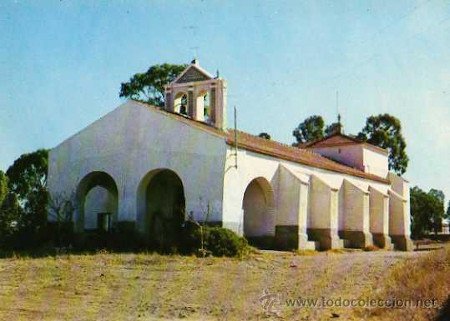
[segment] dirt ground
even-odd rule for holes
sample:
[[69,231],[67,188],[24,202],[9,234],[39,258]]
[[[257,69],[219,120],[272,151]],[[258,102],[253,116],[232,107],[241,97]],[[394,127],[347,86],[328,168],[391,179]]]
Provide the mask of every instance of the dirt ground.
[[93,255],[68,255],[40,258],[16,258],[0,259],[0,320],[6,320],[231,320],[358,320],[350,307],[300,307],[295,299],[317,300],[322,303],[330,300],[355,299],[368,296],[379,289],[391,266],[427,252],[359,251],[340,252],[306,252],[300,253],[278,252],[258,252],[245,259],[183,257],[179,256],[163,256],[155,254],[118,254],[100,253]]

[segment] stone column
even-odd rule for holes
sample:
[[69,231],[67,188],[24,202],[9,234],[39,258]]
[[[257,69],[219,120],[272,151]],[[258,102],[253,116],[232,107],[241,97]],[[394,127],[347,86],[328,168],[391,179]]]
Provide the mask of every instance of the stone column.
[[216,104],[217,106],[216,99],[216,90],[215,86],[212,86],[210,90],[210,116],[209,114],[211,124],[215,125],[215,127],[219,127],[216,123]]
[[170,90],[166,90],[165,95],[165,109],[168,111],[173,112],[174,110],[174,105],[171,92]]
[[227,111],[226,113],[227,99],[227,86],[226,81],[222,79],[217,79],[215,90],[211,92],[211,100],[214,100],[214,126],[220,129],[227,129],[226,119]]
[[389,236],[389,196],[376,189],[372,187],[369,187],[369,191],[370,195],[369,197],[370,211],[370,232],[372,233],[374,244],[380,248],[392,249],[393,245]]
[[194,115],[196,115],[196,108],[197,106],[195,97],[194,99],[194,94],[193,89],[189,89],[188,94],[187,100],[188,110],[188,115],[190,118],[194,118]]

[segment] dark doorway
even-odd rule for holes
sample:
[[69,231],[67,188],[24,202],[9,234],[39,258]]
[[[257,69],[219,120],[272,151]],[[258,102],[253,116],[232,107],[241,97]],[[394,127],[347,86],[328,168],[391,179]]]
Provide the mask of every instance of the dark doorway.
[[185,218],[185,199],[183,186],[181,180],[175,172],[168,170],[161,170],[153,176],[148,184],[146,192],[146,221],[149,233],[149,239],[152,244],[161,249],[171,249],[179,244],[182,228]]

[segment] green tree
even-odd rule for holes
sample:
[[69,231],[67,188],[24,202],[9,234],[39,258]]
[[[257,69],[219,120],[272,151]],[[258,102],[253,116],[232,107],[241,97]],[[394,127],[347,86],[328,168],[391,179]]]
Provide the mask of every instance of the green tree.
[[430,215],[431,217],[432,227],[435,233],[436,233],[442,229],[442,220],[445,216],[445,197],[444,193],[440,190],[435,189],[431,189],[428,193],[430,197],[431,207],[432,209]]
[[166,85],[173,81],[186,67],[186,65],[169,64],[165,63],[152,66],[144,73],[137,73],[131,77],[129,81],[121,84],[121,87],[119,95],[121,97],[129,98],[147,103],[157,106],[162,107],[164,106],[164,85]]
[[448,219],[450,219],[450,201],[448,201],[447,209],[446,214],[445,218],[446,217]]
[[264,132],[261,133],[257,136],[268,140],[272,139],[271,138],[271,137],[268,133]]
[[70,195],[63,192],[54,194],[49,198],[48,203],[49,215],[53,220],[55,227],[55,242],[58,247],[69,244],[72,235],[73,229],[73,216],[75,212],[76,208],[75,203],[75,192]]
[[381,115],[367,117],[366,125],[358,135],[357,138],[366,141],[371,144],[387,149],[389,154],[389,169],[390,169],[401,175],[406,171],[409,160],[405,150],[406,148],[406,143],[401,131],[401,125],[400,120],[393,116],[388,114],[379,114]]
[[3,171],[0,170],[0,206],[1,206],[8,193],[8,178]]
[[20,210],[19,204],[16,195],[13,193],[8,193],[2,203],[0,207],[0,248],[9,247],[13,244],[14,238],[17,234],[19,228]]
[[325,136],[329,136],[334,134],[337,133],[341,133],[342,128],[342,124],[340,122],[336,122],[331,124],[327,126],[326,125],[325,132]]
[[411,218],[412,220],[412,235],[416,238],[422,238],[424,235],[433,231],[436,233],[441,229],[442,218],[444,217],[444,205],[442,197],[443,193],[432,188],[428,193],[416,186],[410,189]]
[[430,189],[429,194],[438,199],[440,203],[441,202],[443,207],[444,207],[445,197],[445,193],[444,195],[443,191],[435,189],[431,188],[433,189]]
[[0,171],[0,247],[5,247],[11,245],[12,238],[17,231],[17,227],[19,215],[19,205],[16,197],[14,193],[10,193],[8,187],[8,178],[3,171]]
[[35,237],[44,230],[47,220],[47,207],[48,199],[47,182],[48,160],[48,150],[41,149],[34,152],[21,155],[8,169],[6,173],[9,180],[8,186],[11,193],[14,193],[20,206],[19,211],[19,229],[24,237],[31,241]]
[[298,145],[313,141],[324,137],[324,121],[322,117],[318,115],[313,116],[309,117],[303,122],[298,125],[299,126],[293,130],[293,135],[296,139],[296,143],[293,145]]
[[431,229],[431,225],[428,213],[429,213],[429,196],[420,188],[416,186],[410,189],[410,195],[411,217],[411,233],[414,238],[421,238]]

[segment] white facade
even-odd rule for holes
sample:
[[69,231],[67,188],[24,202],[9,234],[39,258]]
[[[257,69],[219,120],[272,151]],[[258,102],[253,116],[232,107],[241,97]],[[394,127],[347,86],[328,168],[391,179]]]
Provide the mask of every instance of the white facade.
[[[198,221],[221,225],[247,237],[258,245],[277,248],[330,249],[344,246],[363,247],[373,244],[389,248],[391,237],[397,249],[410,249],[409,230],[409,190],[407,182],[393,174],[385,174],[384,160],[365,149],[346,150],[346,158],[354,157],[363,168],[357,171],[335,163],[310,152],[284,146],[252,136],[252,144],[248,145],[233,141],[231,132],[223,130],[226,99],[214,96],[219,92],[222,96],[226,87],[221,79],[192,80],[192,73],[186,83],[174,83],[166,88],[166,93],[174,94],[180,88],[204,88],[225,86],[213,94],[215,111],[214,122],[205,124],[198,112],[191,112],[191,117],[179,115],[171,97],[165,110],[134,101],[128,101],[50,151],[48,184],[51,195],[72,197],[76,205],[75,224],[78,232],[98,227],[96,213],[110,213],[114,224],[124,222],[133,223],[137,231],[147,235],[163,233],[165,226],[172,222],[174,213],[182,212],[184,220],[190,215]],[[184,108],[193,108],[191,99]],[[276,148],[281,148],[284,154],[277,155]],[[199,68],[197,64],[187,68]]]
[[[226,146],[220,136],[205,132],[173,118],[155,109],[130,100],[50,151],[48,184],[51,195],[75,195],[83,178],[94,172],[102,172],[108,174],[115,183],[118,195],[118,209],[117,220],[122,221],[140,221],[138,193],[140,183],[155,170],[170,169],[178,175],[183,183],[187,212],[192,211],[200,220],[205,206],[205,199],[209,202],[214,214],[221,213],[222,207],[223,170],[225,161]],[[213,220],[220,220],[220,216],[209,218]],[[220,188],[210,188],[216,185]]]
[[373,174],[385,178],[388,176],[388,155],[387,151],[375,146],[362,142],[356,141],[356,139],[337,133],[332,136],[315,143],[309,144],[307,148],[311,149],[324,156],[351,167],[356,168],[366,173]]

